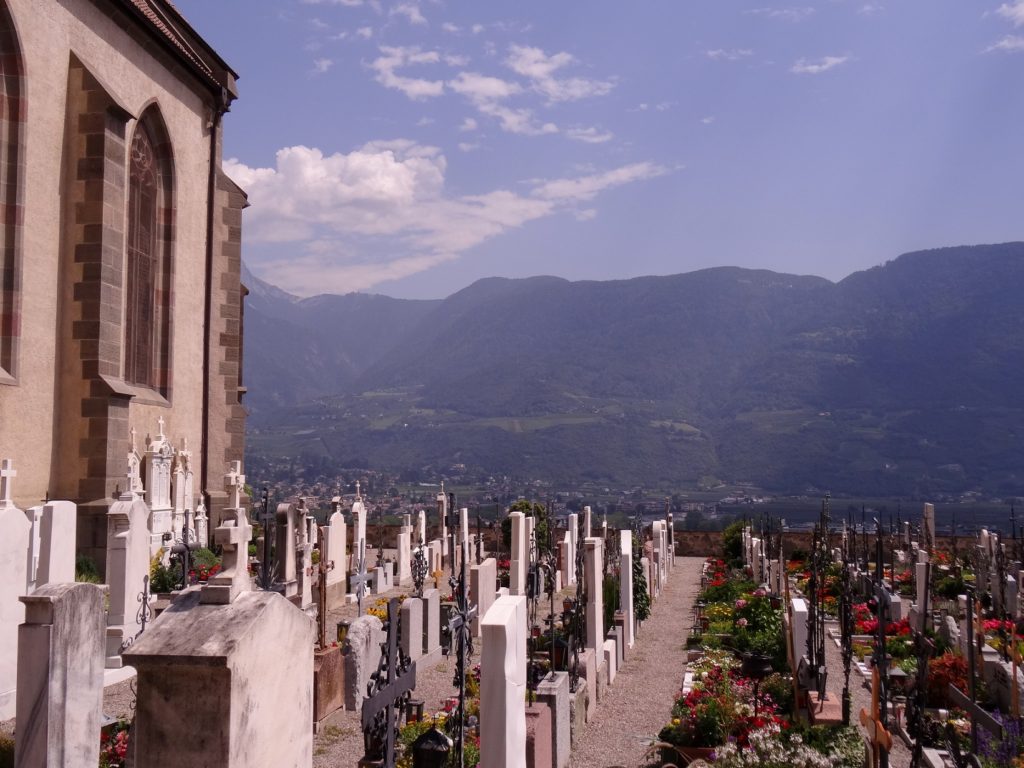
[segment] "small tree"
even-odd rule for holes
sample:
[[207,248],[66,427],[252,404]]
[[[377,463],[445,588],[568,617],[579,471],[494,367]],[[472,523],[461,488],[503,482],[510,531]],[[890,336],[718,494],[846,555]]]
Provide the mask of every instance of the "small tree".
[[650,616],[650,600],[645,571],[641,559],[643,555],[642,541],[635,533],[632,538],[633,556],[632,568],[633,572],[633,603],[635,620],[640,623]]

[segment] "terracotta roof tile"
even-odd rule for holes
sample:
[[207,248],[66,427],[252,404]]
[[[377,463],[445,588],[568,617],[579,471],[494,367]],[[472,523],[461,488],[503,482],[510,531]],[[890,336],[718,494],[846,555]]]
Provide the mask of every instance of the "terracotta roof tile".
[[[190,61],[200,70],[213,79],[213,73],[210,67],[194,50],[188,42],[173,25],[173,20],[167,19],[152,0],[129,0],[157,30],[164,36]],[[163,0],[179,17],[181,15],[169,0]]]

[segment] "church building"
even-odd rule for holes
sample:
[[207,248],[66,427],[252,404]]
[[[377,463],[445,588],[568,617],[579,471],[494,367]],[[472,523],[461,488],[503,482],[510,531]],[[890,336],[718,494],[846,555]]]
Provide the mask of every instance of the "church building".
[[47,499],[68,499],[78,504],[77,548],[103,567],[108,506],[126,489],[130,452],[143,455],[141,484],[146,484],[146,447],[170,453],[177,461],[174,471],[193,477],[188,508],[205,504],[213,530],[225,505],[224,475],[230,462],[242,460],[245,420],[241,374],[242,352],[241,218],[247,197],[221,170],[223,120],[237,94],[235,73],[168,0],[0,0],[0,342],[0,459],[11,459],[14,503],[25,510]]

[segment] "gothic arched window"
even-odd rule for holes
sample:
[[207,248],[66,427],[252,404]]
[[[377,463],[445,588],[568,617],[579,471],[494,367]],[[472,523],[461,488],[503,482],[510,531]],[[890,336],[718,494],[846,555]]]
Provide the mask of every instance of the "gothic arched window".
[[172,304],[171,286],[174,222],[172,157],[163,124],[154,106],[146,112],[137,125],[130,147],[125,286],[126,291],[124,376],[128,382],[156,390],[166,397],[169,393],[170,377],[170,319]]
[[23,70],[21,55],[14,26],[5,0],[0,0],[0,382],[7,376],[13,378],[16,374],[17,343],[20,333],[20,245],[23,222],[22,188],[25,166],[25,158],[23,149],[25,113]]

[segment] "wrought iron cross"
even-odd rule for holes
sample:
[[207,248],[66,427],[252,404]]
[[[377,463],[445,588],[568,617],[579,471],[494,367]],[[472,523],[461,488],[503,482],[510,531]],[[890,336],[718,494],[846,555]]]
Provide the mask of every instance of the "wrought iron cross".
[[[317,617],[319,646],[322,650],[327,647],[326,623],[328,610],[327,603],[327,573],[335,569],[335,562],[325,560],[322,547],[318,567],[319,584],[318,597],[318,613]],[[327,542],[327,528],[318,525],[319,542]]]
[[424,543],[420,535],[418,545],[413,554],[410,567],[414,588],[414,596],[418,597],[422,597],[424,584],[428,569],[428,565],[424,548]]
[[577,522],[577,540],[575,570],[577,585],[576,597],[569,618],[569,653],[570,691],[574,693],[578,690],[580,676],[579,661],[579,652],[586,630],[586,606],[587,598],[584,569],[584,551],[585,547],[584,532],[584,518],[580,516]]
[[366,592],[366,585],[369,580],[369,576],[366,570],[365,555],[365,540],[359,541],[359,550],[357,564],[357,572],[349,576],[350,585],[353,589],[357,602],[358,616],[362,616],[362,602]]
[[455,610],[450,613],[447,629],[448,636],[456,651],[456,661],[453,685],[458,686],[459,696],[457,708],[446,722],[446,728],[453,737],[459,767],[464,766],[464,740],[466,691],[465,678],[468,660],[473,652],[471,621],[477,616],[478,609],[476,605],[470,605],[467,587],[466,563],[468,555],[464,542],[460,554],[461,562],[460,575],[454,589],[456,601]]
[[402,712],[416,684],[416,665],[400,650],[400,599],[392,598],[387,605],[387,640],[381,644],[382,654],[377,671],[372,675],[367,687],[367,698],[362,702],[361,723],[364,734],[364,747],[368,760],[382,760],[382,768],[395,768],[395,741]]

